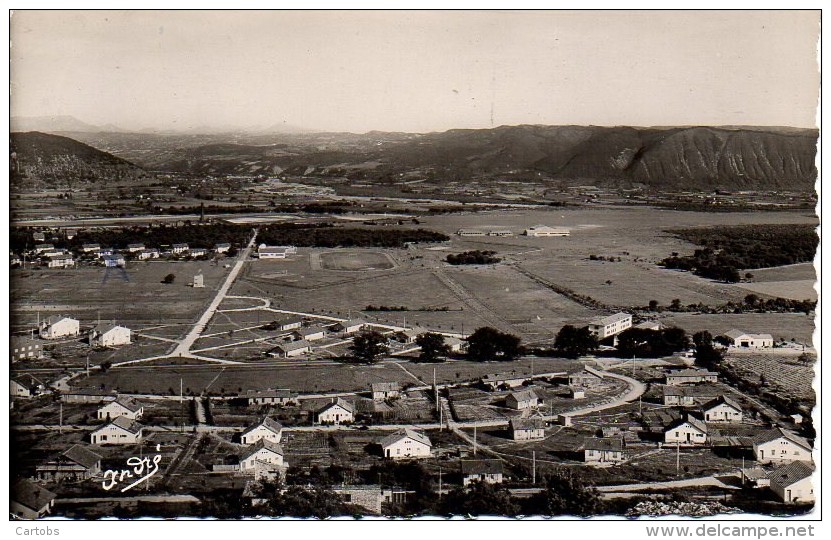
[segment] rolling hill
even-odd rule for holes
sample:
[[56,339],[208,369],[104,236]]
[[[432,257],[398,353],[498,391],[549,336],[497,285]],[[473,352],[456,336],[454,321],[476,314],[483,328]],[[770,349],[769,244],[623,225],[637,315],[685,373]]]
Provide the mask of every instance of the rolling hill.
[[144,170],[127,161],[72,139],[65,137],[37,132],[10,133],[10,176],[12,182],[42,183],[48,186],[71,184],[75,182],[117,181],[144,176]]

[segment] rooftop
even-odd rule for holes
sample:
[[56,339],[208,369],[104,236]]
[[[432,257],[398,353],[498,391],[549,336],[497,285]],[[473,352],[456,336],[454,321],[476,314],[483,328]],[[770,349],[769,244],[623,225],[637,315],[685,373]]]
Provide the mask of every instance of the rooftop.
[[29,480],[25,479],[21,479],[15,484],[11,490],[11,499],[16,502],[26,507],[35,511],[39,511],[50,503],[56,498],[56,494],[51,492]]
[[497,459],[488,459],[484,460],[461,460],[461,470],[463,475],[501,474],[503,473],[503,464],[501,460]]
[[382,447],[388,446],[406,438],[412,439],[428,446],[432,447],[432,444],[428,437],[422,433],[417,432],[409,428],[405,428],[383,438],[379,442]]

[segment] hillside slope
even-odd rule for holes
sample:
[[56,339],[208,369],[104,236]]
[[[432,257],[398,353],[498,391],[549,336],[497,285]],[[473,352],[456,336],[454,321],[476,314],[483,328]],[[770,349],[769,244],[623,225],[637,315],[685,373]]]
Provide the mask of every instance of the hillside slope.
[[10,174],[12,182],[25,182],[42,183],[46,185],[61,185],[76,182],[118,181],[143,176],[145,171],[130,162],[69,138],[37,132],[10,133]]

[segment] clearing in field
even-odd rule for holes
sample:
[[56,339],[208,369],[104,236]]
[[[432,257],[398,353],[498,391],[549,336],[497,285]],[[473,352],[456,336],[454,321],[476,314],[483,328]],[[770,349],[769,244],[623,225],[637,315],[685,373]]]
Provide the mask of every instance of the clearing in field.
[[388,270],[394,268],[395,264],[391,257],[386,253],[375,251],[350,250],[348,251],[333,251],[319,254],[323,268],[330,270],[353,271],[378,270]]
[[752,292],[773,297],[777,297],[795,300],[817,300],[817,293],[814,287],[816,282],[813,278],[809,280],[777,281],[773,281],[746,283],[737,284],[737,287]]

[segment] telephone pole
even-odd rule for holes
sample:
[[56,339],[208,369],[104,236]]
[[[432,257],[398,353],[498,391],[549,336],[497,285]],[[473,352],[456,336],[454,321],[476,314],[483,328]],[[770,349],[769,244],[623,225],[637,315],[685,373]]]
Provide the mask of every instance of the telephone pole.
[[535,451],[532,451],[532,484],[535,485],[536,483],[536,466]]

